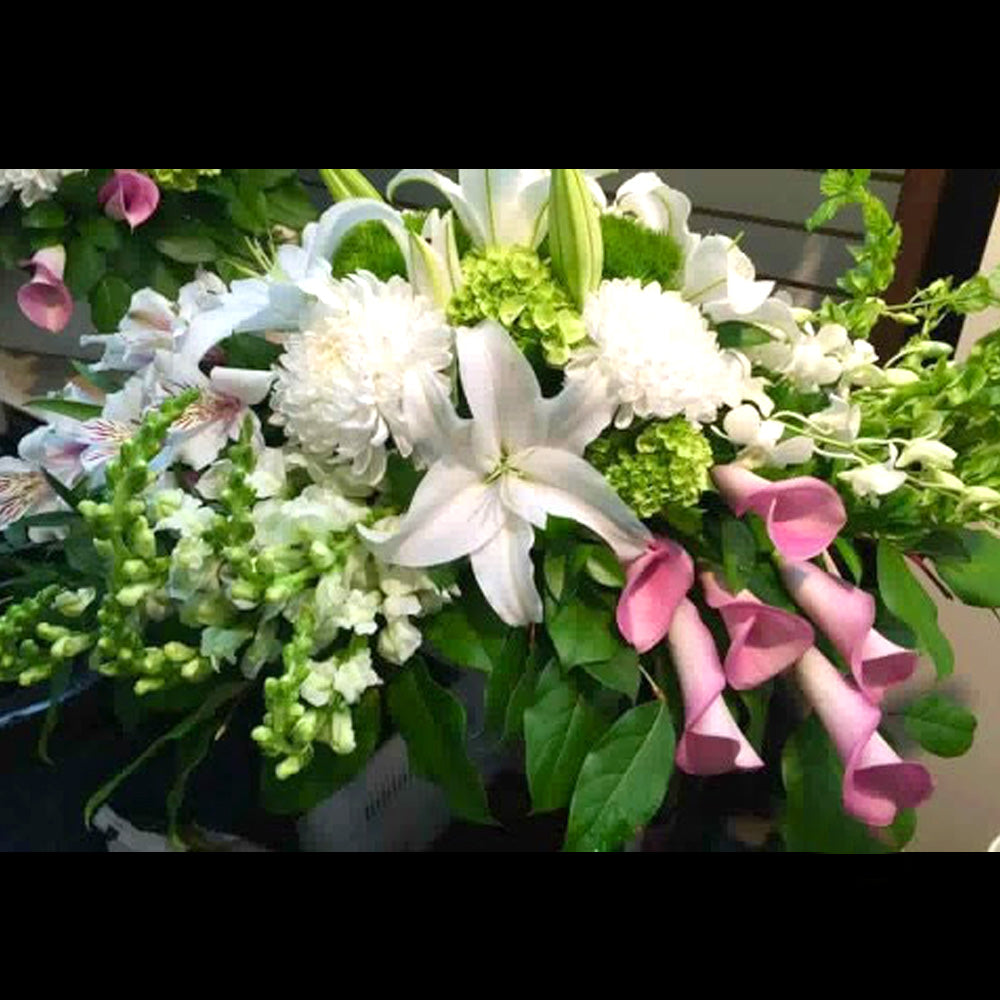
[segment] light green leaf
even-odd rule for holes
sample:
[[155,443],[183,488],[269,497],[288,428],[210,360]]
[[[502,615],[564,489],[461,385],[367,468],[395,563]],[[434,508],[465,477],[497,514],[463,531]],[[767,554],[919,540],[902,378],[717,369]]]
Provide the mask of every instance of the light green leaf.
[[119,327],[120,322],[129,307],[133,290],[128,283],[117,275],[109,274],[100,279],[91,291],[89,298],[92,319],[97,330],[104,333],[115,332]]
[[739,321],[722,322],[716,327],[717,341],[720,348],[746,348],[771,343],[774,339],[766,330],[752,324]]
[[939,555],[935,557],[935,566],[943,581],[963,603],[978,607],[1000,607],[1000,541],[986,531],[963,530],[957,533],[968,557]]
[[562,604],[556,604],[550,600],[546,601],[545,621],[548,632],[563,666],[567,669],[581,664],[607,661],[617,653],[620,645],[616,637],[613,621],[613,612],[609,609],[586,600],[584,596],[577,594]]
[[460,581],[462,600],[448,605],[425,623],[422,629],[426,641],[439,656],[457,666],[479,670],[488,673],[493,669],[494,662],[502,653],[510,628],[498,618],[485,600],[469,572],[463,572]]
[[728,587],[734,594],[746,588],[753,573],[756,559],[756,543],[752,531],[743,522],[727,515],[721,522],[721,538],[724,573]]
[[101,416],[103,408],[98,405],[86,403],[79,401],[45,397],[33,399],[24,404],[26,408],[51,412],[77,420],[84,421]]
[[175,235],[162,238],[156,241],[156,248],[165,256],[182,263],[190,264],[207,263],[213,261],[218,255],[218,248],[216,244],[210,237],[202,235]]
[[940,757],[957,757],[967,752],[972,744],[977,724],[976,717],[965,708],[936,693],[931,693],[908,705],[904,714],[906,732],[926,750]]

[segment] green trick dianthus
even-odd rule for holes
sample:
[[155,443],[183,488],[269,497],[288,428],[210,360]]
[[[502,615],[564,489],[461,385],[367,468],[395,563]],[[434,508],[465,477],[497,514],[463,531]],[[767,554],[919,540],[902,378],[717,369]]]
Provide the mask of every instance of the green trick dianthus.
[[642,517],[653,517],[671,507],[691,507],[697,504],[702,494],[709,486],[708,470],[713,464],[712,449],[701,430],[678,416],[666,421],[657,421],[625,430],[609,430],[588,448],[587,459],[600,470],[619,496]]
[[644,284],[655,280],[665,289],[676,289],[681,286],[682,255],[680,247],[669,235],[656,232],[629,218],[610,214],[602,214],[601,221],[604,254],[603,275],[604,279],[625,278],[637,278]]
[[572,346],[585,338],[585,329],[567,294],[555,280],[549,267],[532,250],[522,247],[491,247],[471,251],[462,259],[463,285],[452,298],[448,307],[448,321],[457,326],[473,326],[485,319],[497,320],[509,330],[520,348],[527,351],[536,346],[540,347],[548,363],[557,367],[564,365],[569,359]]
[[200,176],[218,176],[221,172],[221,168],[217,169],[147,169],[146,171],[161,187],[186,192],[190,192],[196,190]]

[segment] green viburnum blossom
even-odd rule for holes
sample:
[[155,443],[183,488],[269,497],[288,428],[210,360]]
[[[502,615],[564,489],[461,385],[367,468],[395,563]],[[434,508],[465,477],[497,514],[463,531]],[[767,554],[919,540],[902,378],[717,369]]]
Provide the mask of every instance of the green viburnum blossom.
[[591,445],[585,457],[601,471],[620,497],[642,517],[651,517],[672,506],[691,507],[698,503],[701,495],[709,486],[708,470],[713,463],[712,450],[702,431],[679,416],[667,421],[650,422],[643,427],[609,431]]
[[149,169],[145,170],[161,187],[186,192],[190,192],[196,190],[200,176],[216,176],[221,174],[221,168],[217,169]]
[[515,341],[522,350],[540,347],[548,364],[559,367],[568,361],[571,347],[585,338],[584,326],[568,295],[555,280],[549,267],[532,250],[514,246],[470,251],[462,260],[463,285],[454,295],[448,305],[447,316],[452,325],[472,327],[485,319],[496,320],[510,331]]

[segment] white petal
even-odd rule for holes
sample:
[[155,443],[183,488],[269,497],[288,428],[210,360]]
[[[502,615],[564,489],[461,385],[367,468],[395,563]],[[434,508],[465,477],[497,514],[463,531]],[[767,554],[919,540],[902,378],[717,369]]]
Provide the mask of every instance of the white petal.
[[477,213],[476,208],[471,204],[463,188],[445,176],[431,169],[403,169],[387,185],[387,196],[392,198],[400,184],[411,182],[425,182],[439,190],[447,198],[473,243],[480,247],[486,244],[485,232],[482,219]]
[[428,464],[452,454],[460,464],[469,464],[467,446],[472,423],[459,417],[452,403],[446,387],[447,382],[426,364],[408,370],[404,377],[404,418],[407,440],[422,460]]
[[475,421],[474,433],[480,446],[489,454],[514,453],[542,440],[544,433],[541,391],[531,366],[504,328],[494,321],[484,321],[472,329],[460,328],[456,333],[456,345],[463,388]]
[[547,515],[545,507],[541,502],[534,485],[518,475],[506,474],[500,478],[500,500],[508,510],[522,519],[539,528],[544,528],[547,521]]
[[398,244],[405,260],[409,263],[409,247],[407,233],[402,215],[390,206],[373,199],[347,199],[338,203],[323,213],[311,235],[309,250],[309,264],[320,260],[331,262],[344,238],[355,227],[363,222],[374,221],[383,222]]
[[485,545],[471,554],[471,565],[478,584],[491,607],[506,624],[515,627],[543,621],[542,603],[534,583],[534,572],[530,554],[534,533],[530,525],[516,517],[509,517],[504,527]]
[[265,399],[276,376],[275,372],[249,369],[244,369],[216,366],[211,369],[210,382],[213,389],[223,395],[233,397],[249,405],[257,405]]
[[808,461],[812,456],[814,448],[814,443],[811,438],[803,436],[795,436],[779,443],[774,448],[771,454],[771,464],[780,467],[801,464]]
[[575,520],[601,536],[622,560],[630,561],[643,553],[652,536],[635,514],[617,495],[599,472],[582,459],[565,451],[549,448],[536,447],[513,457],[512,464],[522,473],[534,492],[536,502],[550,514]]
[[535,245],[534,240],[540,241],[544,234],[539,225],[539,217],[548,201],[549,178],[547,170],[537,169],[492,168],[488,169],[459,169],[459,181],[462,192],[469,204],[483,223],[485,245]]
[[723,423],[724,431],[733,442],[743,445],[748,445],[756,440],[761,426],[761,416],[753,405],[743,404],[730,411],[726,416]]
[[611,422],[616,405],[610,394],[606,380],[596,376],[576,379],[567,382],[560,393],[552,399],[543,400],[541,406],[547,429],[543,443],[581,455],[585,447]]
[[414,495],[410,508],[400,523],[398,533],[388,536],[358,526],[358,530],[378,557],[384,561],[405,566],[431,566],[449,562],[482,547],[500,530],[504,517],[497,483],[486,484],[478,473],[465,467],[439,462],[427,472]]
[[177,459],[197,470],[209,466],[229,443],[228,428],[223,420],[215,420],[175,439],[175,455]]

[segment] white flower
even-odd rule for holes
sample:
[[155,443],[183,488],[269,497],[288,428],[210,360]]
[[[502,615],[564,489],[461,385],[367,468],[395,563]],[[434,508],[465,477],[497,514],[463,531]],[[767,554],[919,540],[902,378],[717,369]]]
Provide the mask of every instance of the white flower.
[[896,464],[900,469],[915,463],[920,463],[923,468],[929,468],[950,469],[957,455],[956,451],[939,441],[923,438],[917,438],[906,444]]
[[711,235],[700,240],[685,260],[682,294],[685,300],[694,303],[706,304],[714,302],[725,303],[737,315],[743,316],[757,310],[770,295],[774,287],[774,281],[757,281],[754,266],[749,257],[730,238],[720,235]]
[[154,531],[171,530],[185,536],[199,536],[204,534],[212,524],[216,516],[212,510],[201,503],[198,499],[179,489],[168,489],[154,494],[151,506],[155,520]]
[[39,201],[47,200],[55,193],[65,176],[80,172],[83,168],[76,169],[0,169],[0,206],[4,206],[13,193],[18,193],[23,206],[27,208]]
[[332,532],[343,532],[364,518],[368,512],[367,507],[349,500],[333,488],[311,483],[293,500],[271,499],[260,502],[254,508],[252,515],[256,531],[256,539],[261,546],[287,546],[324,538]]
[[318,733],[316,738],[321,741],[327,742],[336,753],[343,755],[352,753],[356,747],[356,743],[352,717],[350,711],[339,711],[331,714],[326,728]]
[[[286,484],[286,457],[284,451],[280,448],[263,447],[256,453],[253,471],[247,477],[247,484],[253,489],[257,499],[262,500],[278,496],[283,492]],[[232,463],[226,458],[215,463],[200,476],[195,487],[200,494],[207,499],[218,499],[228,484],[232,471]]]
[[382,680],[371,667],[371,651],[365,646],[352,653],[332,657],[324,661],[309,661],[310,673],[300,688],[301,697],[316,708],[328,705],[333,692],[339,693],[348,705],[355,705],[365,690],[382,684]]
[[744,382],[748,373],[739,355],[719,349],[715,334],[696,305],[686,302],[678,292],[663,292],[656,281],[643,286],[636,278],[606,281],[586,300],[583,317],[591,343],[574,351],[566,371],[570,379],[604,379],[619,407],[615,425],[627,426],[634,416],[666,418],[683,413],[689,421],[713,422],[720,406],[737,406],[743,399]]
[[81,338],[81,344],[99,344],[104,346],[104,356],[93,368],[101,370],[139,371],[152,362],[158,350],[173,350],[187,324],[179,318],[173,303],[161,294],[150,288],[145,288],[133,293],[128,311],[121,321],[118,332],[106,335],[86,335]]
[[[40,460],[43,456],[44,440],[50,428],[41,427],[22,438],[19,447],[20,458],[0,457],[0,531],[26,516],[68,509],[66,505],[53,489],[43,474]],[[65,534],[65,528],[30,528],[28,534],[31,541],[45,541]]]
[[786,425],[774,420],[762,420],[756,408],[747,403],[729,411],[723,423],[724,430],[732,442],[745,446],[737,458],[740,462],[749,466],[767,465],[779,468],[807,462],[813,452],[813,443],[810,438],[798,435],[781,442]]
[[961,499],[962,504],[976,507],[981,513],[1000,504],[1000,492],[989,487],[977,486],[970,486],[965,488]]
[[312,285],[319,301],[308,311],[301,333],[291,333],[279,363],[273,403],[273,422],[284,427],[286,435],[306,452],[351,463],[351,473],[371,484],[379,482],[385,470],[387,440],[391,433],[402,454],[409,454],[409,437],[402,412],[404,375],[411,369],[424,368],[448,388],[447,375],[441,374],[452,362],[452,333],[442,314],[398,276],[385,283],[364,271],[343,280]]
[[398,665],[403,665],[419,649],[422,642],[421,632],[405,617],[389,619],[384,627],[380,630],[378,638],[378,650],[380,655],[387,660]]
[[862,416],[860,407],[849,403],[845,397],[830,395],[830,405],[825,409],[809,416],[810,423],[823,435],[833,437],[846,443],[853,442],[859,434]]
[[183,601],[191,599],[199,592],[211,592],[219,590],[219,562],[211,546],[201,536],[188,536],[180,538],[172,550],[167,590],[171,597]]
[[907,474],[895,468],[897,456],[897,450],[894,445],[889,445],[890,456],[884,464],[865,465],[860,468],[839,473],[839,478],[848,482],[858,497],[886,495],[895,491],[906,481]]
[[679,246],[685,260],[698,244],[700,237],[690,232],[688,222],[692,206],[686,194],[670,188],[653,172],[641,172],[622,184],[617,191],[613,208],[614,213],[634,216],[640,223],[650,229],[670,236]]
[[357,527],[379,559],[405,566],[434,566],[470,555],[473,572],[486,599],[506,624],[519,625],[542,620],[542,604],[534,583],[530,554],[535,526],[543,527],[548,514],[574,519],[602,536],[622,559],[632,560],[644,551],[651,536],[633,512],[615,495],[602,476],[579,455],[607,423],[611,405],[579,383],[569,385],[554,399],[543,399],[531,366],[502,327],[489,320],[472,329],[459,329],[456,342],[462,385],[474,420],[459,419],[440,383],[415,370],[407,381],[407,420],[422,454],[431,464],[394,536]]

